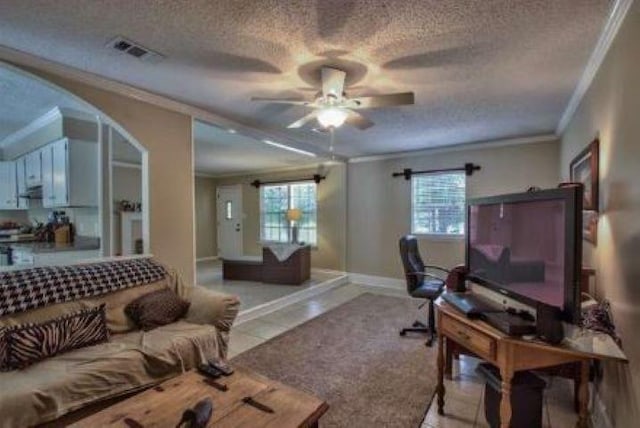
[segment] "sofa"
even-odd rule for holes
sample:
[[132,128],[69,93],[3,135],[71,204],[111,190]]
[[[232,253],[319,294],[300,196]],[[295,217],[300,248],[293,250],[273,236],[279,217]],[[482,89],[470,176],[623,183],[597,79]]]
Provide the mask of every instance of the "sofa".
[[[57,419],[64,415],[89,405],[142,390],[191,369],[212,358],[226,358],[230,329],[239,309],[239,301],[236,297],[213,292],[202,287],[185,285],[175,271],[168,268],[163,279],[134,286],[130,284],[109,284],[114,288],[123,287],[119,290],[101,294],[101,288],[95,287],[99,295],[74,299],[65,297],[59,302],[0,317],[0,329],[19,324],[38,323],[104,303],[109,337],[107,342],[70,351],[53,356],[23,369],[0,372],[0,426],[4,428],[32,426]],[[124,308],[132,301],[145,294],[166,288],[173,290],[178,296],[190,302],[189,310],[182,319],[149,331],[140,331],[125,313]],[[0,275],[0,297],[6,290],[7,275]]]

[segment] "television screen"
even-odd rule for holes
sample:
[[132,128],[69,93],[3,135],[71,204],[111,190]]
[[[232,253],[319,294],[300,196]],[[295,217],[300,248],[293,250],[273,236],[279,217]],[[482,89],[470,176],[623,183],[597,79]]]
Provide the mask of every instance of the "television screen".
[[575,236],[577,218],[576,214],[577,204],[572,194],[576,189],[556,189],[536,193],[487,198],[470,203],[468,207],[467,265],[470,278],[530,304],[540,302],[563,309],[572,317],[575,312],[576,292],[576,265],[580,258],[576,247],[581,240]]

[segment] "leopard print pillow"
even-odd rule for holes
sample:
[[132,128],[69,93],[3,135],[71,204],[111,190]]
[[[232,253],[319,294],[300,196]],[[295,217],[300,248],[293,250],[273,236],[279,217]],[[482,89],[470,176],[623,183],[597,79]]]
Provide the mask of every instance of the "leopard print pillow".
[[167,288],[143,295],[129,303],[125,308],[125,313],[137,326],[145,331],[151,330],[157,327],[172,323],[185,316],[190,306],[190,302],[182,299],[174,292]]
[[108,341],[109,337],[106,321],[105,308],[104,304],[97,307],[84,310],[71,314],[49,320],[42,323],[32,323],[6,328],[4,333],[6,344],[6,366],[9,370],[22,369],[42,360],[62,353]]
[[4,328],[0,328],[0,372],[2,371],[6,371],[8,370],[7,363],[7,342]]

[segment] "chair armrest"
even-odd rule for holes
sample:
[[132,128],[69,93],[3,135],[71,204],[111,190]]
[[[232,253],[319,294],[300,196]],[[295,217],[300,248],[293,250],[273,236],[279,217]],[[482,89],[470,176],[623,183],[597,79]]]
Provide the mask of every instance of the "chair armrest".
[[450,270],[447,269],[439,266],[433,265],[425,265],[425,269],[430,269],[439,270],[446,273],[450,273]]
[[239,311],[240,305],[239,299],[235,296],[212,291],[200,286],[193,286],[189,291],[188,299],[191,303],[190,307],[187,313],[185,320],[196,324],[209,324],[213,325],[221,331],[225,332],[229,331]]
[[447,282],[443,279],[435,275],[431,274],[427,272],[409,272],[405,274],[408,275],[420,275],[429,277],[440,281],[444,284]]

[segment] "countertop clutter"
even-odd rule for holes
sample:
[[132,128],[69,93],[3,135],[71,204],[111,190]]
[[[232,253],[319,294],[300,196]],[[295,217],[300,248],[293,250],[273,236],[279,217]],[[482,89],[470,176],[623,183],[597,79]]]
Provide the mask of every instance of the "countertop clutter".
[[26,250],[36,254],[55,252],[74,251],[79,251],[96,250],[100,249],[100,238],[76,236],[73,242],[67,243],[45,242],[31,241],[33,242],[14,242],[9,245],[15,250]]

